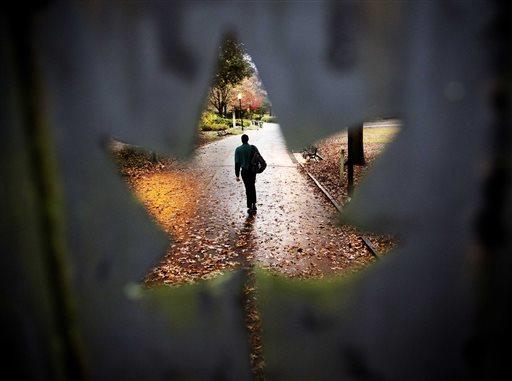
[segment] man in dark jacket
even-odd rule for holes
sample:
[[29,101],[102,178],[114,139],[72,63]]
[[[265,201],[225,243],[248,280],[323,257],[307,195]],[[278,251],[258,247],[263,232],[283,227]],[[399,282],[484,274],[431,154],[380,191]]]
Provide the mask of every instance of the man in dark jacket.
[[259,150],[254,146],[248,144],[249,137],[244,133],[241,138],[243,144],[235,149],[235,170],[236,180],[240,182],[240,168],[241,170],[241,174],[245,187],[246,192],[248,213],[251,214],[255,213],[257,209],[256,204],[256,188],[255,190],[256,173],[251,170],[251,162],[254,155]]

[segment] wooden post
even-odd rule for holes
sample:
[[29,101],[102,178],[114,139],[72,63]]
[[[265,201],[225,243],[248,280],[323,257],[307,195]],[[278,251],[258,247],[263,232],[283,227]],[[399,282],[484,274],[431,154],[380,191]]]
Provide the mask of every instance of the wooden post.
[[340,155],[340,159],[339,168],[340,166],[339,173],[339,178],[340,186],[344,185],[343,184],[344,176],[345,155],[345,153],[344,149],[341,149]]
[[357,126],[349,128],[348,131],[348,161],[355,165],[365,165],[364,149],[363,142],[363,124]]
[[236,128],[236,123],[235,112],[233,109],[232,116],[232,124],[233,128]]
[[347,163],[347,177],[348,181],[347,186],[347,192],[350,197],[352,196],[352,194],[354,186],[354,182],[353,163],[350,162],[350,159]]
[[353,165],[365,165],[364,151],[363,138],[363,124],[356,126],[348,129],[348,144],[347,175],[348,179],[347,190],[349,196],[351,196],[353,191],[354,185],[354,180]]

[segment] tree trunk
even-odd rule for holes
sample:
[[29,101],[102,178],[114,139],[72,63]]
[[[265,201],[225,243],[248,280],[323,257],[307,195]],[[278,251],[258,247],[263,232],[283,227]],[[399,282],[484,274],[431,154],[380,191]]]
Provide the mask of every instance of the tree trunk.
[[363,142],[363,126],[362,124],[355,127],[348,128],[348,162],[354,165],[365,165],[364,149]]

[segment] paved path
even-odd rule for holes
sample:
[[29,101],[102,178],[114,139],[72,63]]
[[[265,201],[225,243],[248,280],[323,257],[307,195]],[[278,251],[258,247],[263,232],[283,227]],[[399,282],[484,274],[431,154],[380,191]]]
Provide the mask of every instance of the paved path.
[[[264,173],[257,176],[258,214],[252,218],[247,216],[243,181],[235,182],[233,152],[240,143],[240,136],[231,136],[199,148],[193,160],[178,171],[180,179],[177,183],[173,173],[158,175],[165,176],[147,188],[147,192],[154,186],[175,200],[186,199],[174,211],[170,211],[169,202],[149,206],[155,216],[176,240],[171,246],[167,256],[148,278],[150,282],[175,283],[213,276],[221,271],[254,262],[267,269],[292,276],[321,276],[335,272],[354,271],[373,259],[354,230],[348,226],[338,227],[334,219],[335,209],[315,187],[309,178],[303,174],[292,160],[286,148],[283,136],[277,124],[265,124],[262,129],[247,132],[250,138],[249,143],[257,146],[268,165]],[[144,200],[144,191],[139,191],[139,196]]]

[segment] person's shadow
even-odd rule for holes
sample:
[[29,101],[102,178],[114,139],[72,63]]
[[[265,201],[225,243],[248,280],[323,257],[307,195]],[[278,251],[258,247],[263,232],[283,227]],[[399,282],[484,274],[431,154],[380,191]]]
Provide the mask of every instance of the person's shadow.
[[243,269],[253,268],[254,264],[254,257],[256,250],[256,242],[254,238],[254,230],[256,215],[248,215],[244,221],[239,233],[236,245],[239,249],[240,266]]
[[256,215],[248,215],[246,218],[240,231],[239,238],[237,244],[241,250],[239,251],[240,261],[240,266],[244,282],[242,287],[241,306],[244,312],[245,322],[248,335],[252,373],[255,379],[264,379],[264,361],[262,347],[262,342],[261,321],[257,305],[257,298],[255,272],[255,260],[254,256],[257,248],[254,233]]

